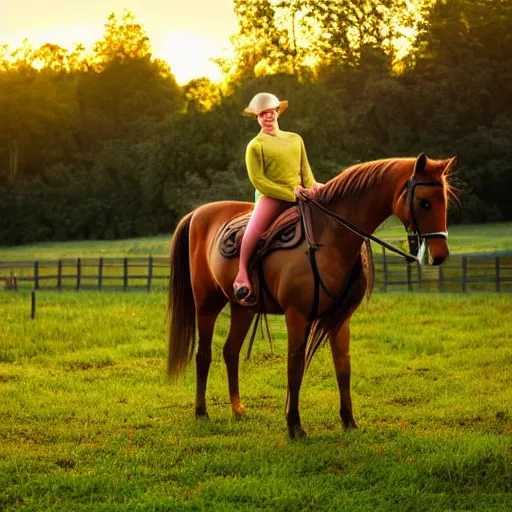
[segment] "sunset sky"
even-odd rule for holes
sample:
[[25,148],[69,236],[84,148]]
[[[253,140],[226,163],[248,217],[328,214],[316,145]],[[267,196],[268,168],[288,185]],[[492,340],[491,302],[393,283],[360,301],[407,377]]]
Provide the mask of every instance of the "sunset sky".
[[150,39],[155,55],[168,61],[178,82],[182,84],[193,78],[207,76],[215,81],[221,78],[216,64],[209,62],[208,58],[226,55],[230,48],[229,36],[237,32],[237,22],[233,12],[233,0],[86,0],[79,2],[67,0],[2,0],[2,15],[0,19],[0,44],[7,44],[12,48],[19,47],[26,37],[35,47],[48,42],[72,49],[74,43],[83,43],[87,46],[102,38],[108,15],[115,12],[119,17],[125,8],[133,13],[137,22],[143,25]]

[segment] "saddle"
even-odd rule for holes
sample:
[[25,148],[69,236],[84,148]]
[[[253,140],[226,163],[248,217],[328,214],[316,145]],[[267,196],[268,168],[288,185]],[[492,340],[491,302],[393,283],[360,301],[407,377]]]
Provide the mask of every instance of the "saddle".
[[[293,206],[283,212],[271,225],[263,234],[251,260],[251,266],[273,251],[284,249],[292,249],[301,243],[304,237],[302,224],[300,221],[301,217],[301,213],[298,206]],[[227,223],[220,234],[220,241],[219,246],[222,256],[228,259],[238,257],[242,238],[251,215],[251,211],[244,214],[237,216]]]

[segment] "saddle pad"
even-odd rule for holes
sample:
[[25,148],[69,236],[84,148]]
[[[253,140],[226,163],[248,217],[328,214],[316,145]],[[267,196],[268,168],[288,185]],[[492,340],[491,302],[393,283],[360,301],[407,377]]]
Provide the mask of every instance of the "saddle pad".
[[[300,221],[301,216],[298,206],[293,206],[280,215],[263,234],[253,257],[253,261],[259,260],[267,254],[275,250],[284,249],[291,249],[300,243],[303,238],[303,233],[302,224]],[[242,238],[251,215],[251,212],[235,217],[227,223],[220,234],[219,248],[222,256],[229,259],[238,256]]]

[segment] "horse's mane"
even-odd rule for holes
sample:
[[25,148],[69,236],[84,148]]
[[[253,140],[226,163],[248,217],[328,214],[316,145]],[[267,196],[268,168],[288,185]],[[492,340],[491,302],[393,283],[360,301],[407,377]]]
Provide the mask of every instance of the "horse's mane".
[[415,159],[405,158],[388,158],[356,164],[349,167],[327,182],[324,187],[315,194],[315,198],[323,202],[328,203],[335,199],[340,200],[347,197],[357,197],[364,191],[378,185],[382,180],[385,174],[393,167],[410,167],[409,173],[412,173],[412,165]]
[[[319,190],[313,196],[315,199],[327,204],[334,200],[338,201],[350,197],[358,197],[365,191],[374,187],[378,186],[388,172],[393,172],[402,173],[406,176],[411,175],[413,171],[415,158],[388,158],[352,165],[330,180]],[[451,169],[441,175],[439,172],[439,178],[445,183],[445,191],[447,199],[457,201],[456,192],[449,182],[449,177]],[[429,160],[427,165],[426,172],[431,173],[443,170],[447,164],[447,160]]]

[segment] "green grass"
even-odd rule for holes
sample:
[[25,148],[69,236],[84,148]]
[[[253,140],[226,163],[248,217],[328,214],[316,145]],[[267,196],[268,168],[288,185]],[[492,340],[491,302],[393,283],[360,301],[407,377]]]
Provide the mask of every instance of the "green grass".
[[46,242],[17,246],[0,246],[0,260],[32,260],[36,259],[49,260],[83,257],[131,257],[152,255],[165,255],[169,253],[171,234],[153,237],[136,238],[121,240],[99,241]]
[[286,394],[286,335],[282,317],[270,317],[276,348],[271,354],[267,340],[257,340],[251,359],[241,363],[241,392],[248,412],[238,421],[231,416],[221,349],[228,325],[224,312],[218,324],[208,394],[210,421],[196,421],[193,416],[195,387],[193,367],[178,385],[170,385],[165,378],[164,293],[39,292],[36,320],[30,320],[30,293],[0,293],[0,511],[47,511],[254,511],[355,511],[511,510],[512,502],[512,296],[474,295],[378,294],[360,308],[352,323],[352,391],[358,431],[343,432],[338,421],[338,395],[328,348],[320,349],[304,381],[301,397],[302,422],[309,438],[295,442],[288,441],[283,413]]
[[[22,246],[10,247],[0,246],[0,260],[51,260],[82,257],[113,257],[157,255],[168,255],[171,234],[154,237],[138,238],[124,240],[108,241],[47,242]],[[449,242],[451,254],[512,251],[512,222],[476,225],[454,225],[449,228],[450,235]],[[397,245],[406,240],[405,231],[396,218],[391,218],[376,232],[378,236]]]

